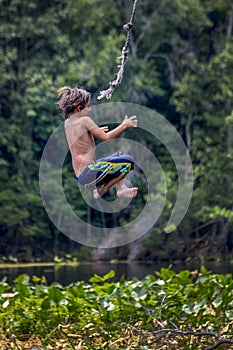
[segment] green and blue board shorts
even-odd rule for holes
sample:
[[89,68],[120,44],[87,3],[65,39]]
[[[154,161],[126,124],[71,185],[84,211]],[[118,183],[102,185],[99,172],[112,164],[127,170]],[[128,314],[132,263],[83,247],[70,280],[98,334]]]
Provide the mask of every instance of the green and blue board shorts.
[[123,174],[128,174],[134,167],[134,161],[132,157],[124,154],[120,152],[117,152],[107,157],[98,159],[95,163],[91,163],[77,178],[78,182],[82,185],[88,188],[95,187],[102,187],[106,185],[111,180],[118,177]]

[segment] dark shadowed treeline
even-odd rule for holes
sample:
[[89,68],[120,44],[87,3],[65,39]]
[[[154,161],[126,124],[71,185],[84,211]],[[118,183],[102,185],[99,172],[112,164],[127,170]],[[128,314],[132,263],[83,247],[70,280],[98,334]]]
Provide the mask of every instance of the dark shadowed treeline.
[[[129,59],[127,63],[123,82],[110,100],[137,103],[155,110],[168,119],[176,128],[185,142],[192,158],[195,180],[192,202],[184,220],[172,234],[167,234],[161,229],[169,216],[169,209],[177,196],[176,169],[168,164],[164,166],[168,190],[165,209],[150,235],[140,242],[114,251],[116,257],[144,259],[191,258],[198,255],[210,258],[220,258],[233,251],[233,120],[232,107],[233,85],[233,8],[231,0],[143,0],[139,0],[130,45]],[[0,181],[0,224],[1,236],[0,253],[3,260],[21,260],[50,259],[57,255],[73,254],[81,258],[90,258],[90,250],[68,239],[56,229],[47,216],[40,197],[38,178],[40,160],[46,142],[53,131],[62,121],[56,106],[56,89],[63,85],[78,85],[92,91],[93,103],[97,103],[96,96],[114,78],[125,35],[122,26],[128,21],[133,1],[119,0],[67,0],[45,1],[1,0],[0,5],[0,150],[1,154]],[[98,213],[87,207],[79,194],[77,187],[73,188],[74,176],[68,155],[63,173],[66,195],[73,207],[82,219],[91,221],[96,225],[109,227],[131,220],[122,213],[111,216]],[[156,156],[162,164],[166,164],[167,154],[149,135],[141,133],[141,140]],[[134,212],[140,212],[145,204],[146,194],[144,179],[137,181],[140,189]]]

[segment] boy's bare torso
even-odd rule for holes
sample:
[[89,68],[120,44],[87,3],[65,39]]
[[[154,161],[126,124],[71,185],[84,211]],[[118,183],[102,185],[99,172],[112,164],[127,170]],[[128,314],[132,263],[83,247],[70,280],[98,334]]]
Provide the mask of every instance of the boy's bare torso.
[[[108,126],[100,127],[88,116],[91,110],[90,103],[88,103],[84,109],[76,109],[65,122],[65,132],[72,158],[72,165],[77,178],[85,170],[87,166],[96,161],[96,150],[94,137],[101,141],[111,141],[120,135],[127,128],[137,127],[137,117],[135,116],[130,117],[126,116],[122,123],[109,132],[108,130]],[[95,189],[93,191],[94,198],[97,199],[109,190],[109,188],[116,184],[118,184],[117,197],[123,197],[132,198],[136,196],[138,188],[137,187],[127,188],[123,179],[126,174],[121,174],[121,175],[109,181],[106,185],[101,188]]]
[[90,163],[95,162],[95,154],[96,150],[95,145],[94,138],[90,131],[89,131],[85,125],[85,118],[81,117],[79,118],[70,118],[65,121],[65,131],[72,158],[72,163],[76,176],[79,176],[82,172]]

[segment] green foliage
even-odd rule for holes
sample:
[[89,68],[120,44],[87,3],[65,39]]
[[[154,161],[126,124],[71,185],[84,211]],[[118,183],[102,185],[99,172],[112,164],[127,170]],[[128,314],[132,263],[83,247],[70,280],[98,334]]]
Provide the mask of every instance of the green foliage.
[[[213,334],[218,334],[219,339],[228,340],[232,338],[232,328],[228,327],[232,324],[233,310],[233,280],[231,274],[223,275],[213,275],[203,267],[200,272],[184,270],[178,273],[164,268],[152,275],[148,275],[144,279],[127,281],[123,278],[118,282],[108,282],[114,276],[114,272],[110,271],[104,276],[94,276],[90,279],[90,283],[77,282],[65,287],[55,283],[49,286],[44,285],[39,277],[29,284],[29,277],[25,275],[19,276],[15,281],[10,294],[7,290],[11,287],[5,282],[0,282],[0,326],[7,339],[13,335],[18,339],[30,338],[34,333],[45,346],[52,346],[55,350],[62,341],[66,343],[66,349],[72,349],[81,342],[84,349],[120,349],[127,344],[131,349],[149,346],[158,344],[182,348],[182,343],[191,344],[186,349],[202,349],[206,346],[214,343]],[[199,331],[203,333],[201,339],[196,335]],[[170,337],[172,331],[178,331],[175,336]],[[168,328],[167,334],[162,332]],[[137,336],[140,331],[141,337]],[[162,339],[160,330],[163,334]]]

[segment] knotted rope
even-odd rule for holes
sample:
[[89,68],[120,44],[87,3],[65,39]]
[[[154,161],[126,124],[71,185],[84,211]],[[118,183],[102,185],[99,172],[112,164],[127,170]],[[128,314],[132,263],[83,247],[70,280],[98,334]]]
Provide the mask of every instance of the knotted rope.
[[123,28],[126,32],[127,33],[125,43],[122,49],[121,56],[118,58],[121,59],[120,64],[119,66],[118,64],[119,70],[117,74],[117,78],[113,81],[109,83],[110,87],[106,90],[100,91],[100,95],[96,98],[99,100],[105,97],[107,98],[105,99],[109,99],[111,98],[113,93],[117,86],[119,86],[123,78],[124,70],[126,62],[128,58],[128,52],[130,36],[133,27],[133,23],[135,15],[138,0],[135,0],[134,3],[130,19],[128,23],[123,26]]

